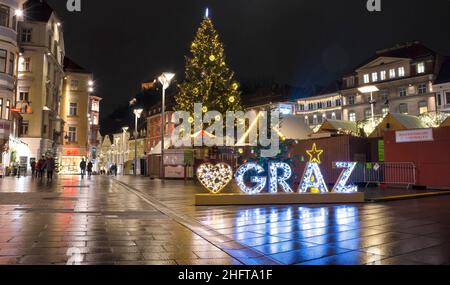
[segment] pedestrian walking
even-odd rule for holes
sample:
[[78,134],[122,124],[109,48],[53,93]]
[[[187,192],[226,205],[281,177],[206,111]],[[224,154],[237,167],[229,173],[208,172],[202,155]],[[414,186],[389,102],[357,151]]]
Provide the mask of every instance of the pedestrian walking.
[[87,168],[86,161],[84,159],[84,157],[80,163],[81,175],[82,179],[84,179],[84,177],[86,174],[86,166]]
[[36,176],[37,174],[42,181],[44,177],[45,167],[45,161],[46,163],[45,157],[43,154],[41,158],[38,162],[37,165],[37,171]]
[[54,161],[53,157],[49,157],[46,161],[44,165],[47,172],[47,182],[49,183],[53,182],[53,176],[55,168],[55,159]]
[[117,178],[118,168],[117,164],[114,164],[114,176],[116,176]]
[[37,164],[35,159],[33,159],[30,164],[32,172],[32,178],[36,178],[36,168]]
[[91,178],[92,175],[93,165],[91,161],[89,161],[89,163],[87,165],[88,178]]

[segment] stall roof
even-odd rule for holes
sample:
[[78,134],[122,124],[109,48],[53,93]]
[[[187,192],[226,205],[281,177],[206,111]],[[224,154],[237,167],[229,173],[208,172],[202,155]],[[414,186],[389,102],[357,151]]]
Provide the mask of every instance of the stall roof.
[[427,126],[417,117],[409,115],[396,113],[389,113],[383,120],[375,129],[369,137],[383,137],[384,131],[389,130],[389,131],[396,130],[403,130],[418,129],[427,128]]
[[356,134],[359,133],[358,128],[356,122],[347,121],[339,120],[326,120],[319,129],[318,133],[319,132],[337,132],[342,130],[354,133]]

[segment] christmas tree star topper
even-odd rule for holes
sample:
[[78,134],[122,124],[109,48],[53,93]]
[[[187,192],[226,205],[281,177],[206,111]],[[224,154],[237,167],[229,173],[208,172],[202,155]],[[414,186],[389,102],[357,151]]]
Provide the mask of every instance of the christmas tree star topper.
[[310,156],[310,161],[308,162],[315,163],[321,164],[320,156],[322,155],[324,151],[323,150],[319,150],[318,151],[317,146],[314,142],[312,149],[306,151],[309,156]]

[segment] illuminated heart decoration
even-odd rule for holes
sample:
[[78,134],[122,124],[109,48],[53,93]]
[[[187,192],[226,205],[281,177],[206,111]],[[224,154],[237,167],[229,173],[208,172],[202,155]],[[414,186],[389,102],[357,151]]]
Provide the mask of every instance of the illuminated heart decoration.
[[225,163],[221,163],[214,165],[206,163],[199,166],[197,170],[197,177],[201,184],[209,191],[213,194],[218,194],[230,183],[233,178],[233,172],[232,167]]

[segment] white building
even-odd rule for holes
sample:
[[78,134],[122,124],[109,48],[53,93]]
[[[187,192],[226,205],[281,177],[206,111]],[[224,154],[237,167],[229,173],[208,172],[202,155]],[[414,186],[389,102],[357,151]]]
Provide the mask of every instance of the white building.
[[433,91],[436,92],[436,98],[438,109],[438,111],[450,113],[450,58],[447,58],[442,66],[438,76],[433,86]]
[[24,1],[20,0],[1,0],[0,3],[0,164],[3,169],[15,162],[20,162],[22,155],[27,155],[27,145],[17,139],[20,130],[20,119],[21,121],[20,111],[17,107],[15,95],[16,91],[17,71],[19,52],[17,40],[17,24],[23,14],[22,5]]
[[330,93],[326,93],[319,95],[298,100],[297,114],[303,118],[306,125],[310,126],[310,128],[315,128],[323,123],[327,120],[342,120],[342,97],[338,91],[335,91]]

